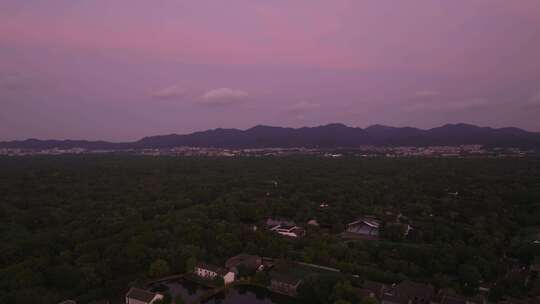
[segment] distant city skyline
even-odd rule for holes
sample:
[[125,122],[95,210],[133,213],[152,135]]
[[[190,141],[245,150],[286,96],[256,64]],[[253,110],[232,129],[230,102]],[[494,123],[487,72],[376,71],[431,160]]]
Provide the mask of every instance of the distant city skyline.
[[0,6],[0,141],[31,138],[129,141],[152,135],[176,133],[183,134],[219,127],[245,129],[258,125],[297,127],[339,123],[362,128],[375,124],[429,128],[460,122],[491,127],[517,127],[532,131],[540,131],[540,8],[538,0],[456,0],[382,1],[324,0],[274,1],[234,0],[219,2],[207,0],[119,1],[91,0],[70,1],[3,0]]

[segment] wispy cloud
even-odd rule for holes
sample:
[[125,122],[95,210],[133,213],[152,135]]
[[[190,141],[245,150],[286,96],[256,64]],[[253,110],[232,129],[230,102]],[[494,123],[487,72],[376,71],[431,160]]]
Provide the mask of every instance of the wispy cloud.
[[485,98],[476,97],[478,98],[471,98],[460,100],[445,100],[444,102],[426,101],[421,101],[413,103],[407,106],[406,110],[410,112],[438,112],[457,111],[480,107],[485,106],[489,104],[489,100]]
[[242,90],[233,89],[229,88],[220,88],[216,89],[213,89],[206,92],[201,96],[200,101],[201,104],[210,105],[228,105],[237,103],[242,101],[246,99],[249,95],[248,93]]
[[163,88],[159,90],[152,93],[151,96],[156,99],[168,100],[172,99],[176,99],[185,95],[186,91],[186,89],[178,85],[171,85],[171,86]]

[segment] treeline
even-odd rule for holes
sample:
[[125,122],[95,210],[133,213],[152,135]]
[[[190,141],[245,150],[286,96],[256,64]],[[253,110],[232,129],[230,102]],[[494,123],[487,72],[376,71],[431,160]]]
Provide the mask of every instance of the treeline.
[[[64,298],[75,298],[83,303],[100,298],[118,299],[128,286],[155,276],[184,272],[189,261],[196,259],[221,265],[229,257],[241,252],[336,267],[347,273],[374,280],[391,283],[408,278],[473,294],[480,281],[499,283],[492,293],[493,300],[508,295],[518,297],[526,295],[527,287],[519,276],[508,276],[509,269],[517,265],[527,265],[540,253],[539,246],[531,241],[540,233],[540,159],[326,159],[311,157],[269,158],[196,158],[105,156],[45,157],[0,158],[0,303],[55,303]],[[377,242],[344,241],[338,236],[347,223],[362,215],[392,216],[399,213],[406,216],[414,228],[406,239],[392,238]],[[267,217],[289,218],[302,225],[315,217],[322,227],[309,227],[305,238],[293,242],[265,231],[262,224]],[[329,208],[319,208],[321,202],[328,202]]]

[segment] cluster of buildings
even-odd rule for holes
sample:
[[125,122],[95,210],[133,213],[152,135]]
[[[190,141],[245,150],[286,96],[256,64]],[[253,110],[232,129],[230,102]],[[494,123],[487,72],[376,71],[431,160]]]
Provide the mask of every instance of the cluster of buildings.
[[37,150],[35,149],[31,149],[9,148],[0,148],[0,156],[19,156],[42,155],[73,155],[78,154],[91,153],[86,149],[80,148],[60,149],[62,148],[42,149]]
[[503,147],[489,149],[481,145],[460,145],[458,146],[427,146],[423,147],[405,146],[364,146],[349,148],[343,148],[325,149],[296,147],[298,148],[264,148],[238,149],[203,147],[146,148],[142,149],[133,149],[101,150],[78,148],[61,149],[63,148],[38,149],[0,148],[0,155],[14,156],[39,155],[86,154],[115,153],[122,153],[135,155],[156,156],[188,156],[225,157],[263,157],[274,156],[307,155],[334,158],[345,156],[362,157],[475,157],[479,156],[490,157],[522,157],[530,155],[536,155],[536,151],[519,149],[514,147],[503,148]]
[[269,275],[270,281],[269,289],[275,292],[293,296],[297,294],[297,289],[300,285],[302,281],[300,278],[287,274],[282,273],[272,270],[273,266],[273,259],[269,258],[264,258],[254,255],[240,254],[230,258],[225,262],[225,267],[221,267],[201,262],[197,263],[193,273],[201,279],[209,280],[213,280],[217,278],[222,278],[225,285],[230,284],[243,277],[251,276],[260,271],[267,271]]
[[[405,217],[400,214],[394,219],[390,220],[383,220],[375,216],[368,215],[360,217],[346,225],[345,230],[341,235],[343,238],[347,238],[371,240],[376,240],[380,239],[382,230],[386,227],[394,227],[398,231],[400,231],[401,237],[406,237],[413,228]],[[296,225],[294,221],[276,218],[268,218],[265,223],[267,230],[274,232],[282,236],[294,239],[305,236],[306,230],[302,227]],[[314,226],[319,227],[320,225],[314,217],[306,223],[309,226]],[[321,209],[326,208],[330,205],[326,203],[321,203]]]
[[[360,299],[372,297],[380,304],[487,304],[487,296],[490,287],[479,287],[479,294],[473,297],[464,296],[449,288],[445,288],[437,290],[430,284],[414,282],[407,279],[397,284],[386,284],[374,281],[365,280],[361,286],[353,289]],[[228,259],[223,267],[200,262],[196,264],[192,274],[204,280],[214,280],[221,277],[225,285],[231,284],[237,280],[253,276],[256,272],[265,271],[269,274],[269,281],[268,289],[274,292],[291,296],[296,296],[299,288],[303,281],[300,276],[273,270],[273,259],[246,254],[239,254]],[[164,294],[133,287],[128,290],[125,296],[125,304],[154,304],[164,299]],[[497,303],[504,304],[540,303],[538,297],[535,303],[533,297],[528,300],[510,299]],[[537,257],[533,264],[529,267],[528,271],[537,275],[540,273],[540,257]],[[340,270],[320,266],[301,263],[296,263],[331,271],[338,272]],[[59,304],[78,304],[72,300],[67,300]],[[94,303],[97,304],[109,304],[108,300]],[[528,301],[532,298],[534,302]]]
[[360,217],[346,225],[345,230],[341,235],[343,238],[350,239],[379,240],[381,237],[381,233],[383,229],[390,230],[397,231],[399,238],[405,238],[413,228],[405,217],[398,213],[398,216],[389,220],[384,220],[372,215],[368,215]]
[[480,156],[489,157],[521,157],[535,154],[535,151],[525,150],[513,147],[509,147],[487,148],[482,145],[458,145],[456,146],[422,146],[418,147],[412,146],[362,146],[357,150],[362,151],[361,156],[365,156],[406,157],[476,157]]

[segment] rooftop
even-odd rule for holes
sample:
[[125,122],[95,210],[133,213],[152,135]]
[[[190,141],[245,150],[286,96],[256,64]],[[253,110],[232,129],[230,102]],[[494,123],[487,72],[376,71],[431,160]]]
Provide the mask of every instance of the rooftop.
[[156,295],[156,294],[145,290],[134,287],[132,287],[128,292],[125,297],[145,302],[149,302],[153,300]]
[[301,279],[297,277],[290,274],[279,273],[279,272],[274,271],[270,273],[271,280],[273,281],[277,281],[290,285],[294,285],[294,286],[300,283]]
[[258,267],[262,262],[261,258],[259,256],[246,254],[239,254],[228,259],[225,264],[226,268],[230,268],[235,267],[241,264],[242,264],[249,267]]
[[198,262],[196,265],[197,268],[199,268],[214,272],[222,275],[226,273],[227,271],[223,268],[215,265],[209,264],[202,262]]

